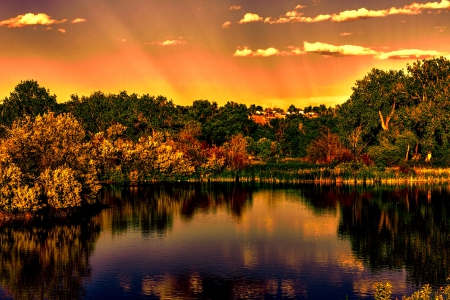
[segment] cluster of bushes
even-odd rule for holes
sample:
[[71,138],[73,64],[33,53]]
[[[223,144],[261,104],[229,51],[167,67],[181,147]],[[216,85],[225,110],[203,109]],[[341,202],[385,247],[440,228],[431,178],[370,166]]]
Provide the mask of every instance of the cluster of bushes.
[[48,113],[34,118],[28,117],[15,121],[4,133],[4,137],[0,139],[0,209],[4,211],[35,211],[44,208],[52,208],[56,209],[74,207],[95,202],[97,192],[100,188],[99,179],[112,179],[126,175],[132,180],[137,180],[177,174],[189,174],[193,172],[193,166],[184,158],[183,153],[172,148],[170,139],[165,139],[159,134],[155,133],[153,137],[142,137],[136,142],[120,138],[120,134],[127,128],[121,125],[112,126],[106,133],[101,132],[86,141],[86,135],[81,125],[72,115]]
[[[419,290],[415,292],[409,296],[403,296],[401,300],[439,300],[450,299],[450,285],[443,287],[438,288],[438,289],[433,291],[432,287],[428,283]],[[382,283],[376,283],[376,291],[374,296],[375,300],[391,300],[392,289],[392,285],[389,283],[384,284]]]

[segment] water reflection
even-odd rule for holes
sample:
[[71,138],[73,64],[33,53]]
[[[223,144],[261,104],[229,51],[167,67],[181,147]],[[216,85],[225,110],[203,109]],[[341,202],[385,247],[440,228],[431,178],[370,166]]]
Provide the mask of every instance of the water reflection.
[[394,284],[397,298],[411,292],[415,285],[422,283],[442,284],[450,273],[450,215],[449,188],[436,186],[378,186],[372,187],[275,185],[217,184],[162,184],[147,186],[126,187],[108,186],[102,192],[102,200],[111,206],[97,215],[70,223],[45,224],[39,223],[3,226],[0,231],[0,299],[6,294],[9,298],[20,299],[44,298],[87,299],[157,298],[162,299],[253,299],[257,298],[336,299],[360,299],[373,295],[375,281],[390,281]]
[[37,223],[3,226],[0,230],[0,282],[4,295],[15,299],[80,299],[85,293],[85,282],[91,275],[89,258],[93,250],[100,231],[99,224],[92,219],[74,224],[35,224]]
[[343,238],[347,238],[351,241],[353,253],[361,259],[375,271],[388,269],[395,269],[406,267],[409,281],[417,285],[421,283],[444,284],[450,273],[450,207],[448,187],[417,186],[413,187],[402,186],[404,187],[380,188],[360,193],[352,193],[353,201],[342,207],[342,217],[339,226],[339,233]]
[[210,213],[214,214],[219,208],[225,208],[234,218],[240,219],[247,206],[251,205],[251,195],[254,189],[250,186],[246,186],[230,184],[180,184],[176,186],[160,184],[162,185],[128,187],[108,186],[102,192],[102,198],[104,202],[118,208],[111,211],[108,220],[104,220],[104,226],[112,226],[112,231],[116,234],[125,233],[131,229],[138,230],[145,236],[150,236],[154,234],[162,235],[172,228],[174,217],[180,216],[183,220],[188,221],[192,219],[196,213],[206,214]]

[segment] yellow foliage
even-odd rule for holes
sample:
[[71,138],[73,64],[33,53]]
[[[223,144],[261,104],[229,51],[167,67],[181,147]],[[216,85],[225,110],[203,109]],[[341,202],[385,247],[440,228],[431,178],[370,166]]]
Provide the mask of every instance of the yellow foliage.
[[108,177],[108,175],[117,174],[118,171],[122,173],[122,178],[128,178],[132,181],[137,181],[162,176],[172,176],[180,174],[190,174],[194,172],[194,168],[190,162],[185,158],[183,153],[173,148],[173,142],[166,136],[156,131],[153,136],[143,136],[136,143],[119,135],[127,128],[119,124],[116,124],[108,129],[106,135],[103,133],[96,134],[91,141],[92,148],[91,151],[92,157],[97,160],[99,166],[102,171],[104,177]]
[[15,122],[7,132],[7,136],[0,141],[0,209],[18,211],[36,210],[48,205],[52,207],[59,208],[78,206],[82,204],[83,200],[88,203],[92,202],[100,187],[98,183],[96,164],[89,153],[90,145],[83,141],[85,134],[83,129],[76,119],[70,114],[63,114],[56,116],[52,113],[42,115],[33,119],[29,117]]
[[8,157],[4,153],[0,153],[0,209],[7,210],[22,210],[20,211],[29,210],[36,210],[41,208],[42,206],[39,199],[40,187],[36,184],[30,187],[30,186],[23,182],[23,175],[19,168],[10,161],[8,161]]
[[48,169],[43,172],[40,177],[44,190],[48,205],[55,208],[64,208],[80,206],[82,202],[81,197],[82,185],[75,179],[75,173],[71,168],[59,167],[57,169],[53,170]]

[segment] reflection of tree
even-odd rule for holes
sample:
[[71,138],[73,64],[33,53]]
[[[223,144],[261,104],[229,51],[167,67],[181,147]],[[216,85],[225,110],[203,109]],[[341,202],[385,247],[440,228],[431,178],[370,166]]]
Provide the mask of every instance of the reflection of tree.
[[363,186],[346,186],[348,185],[339,186],[326,184],[324,185],[307,185],[300,190],[301,195],[305,202],[313,211],[316,214],[327,212],[335,212],[337,207],[338,201],[342,206],[353,202],[355,193],[356,193],[365,199],[370,197],[372,190],[364,188]]
[[84,280],[90,277],[89,257],[93,250],[100,231],[99,224],[92,220],[69,225],[65,224],[40,225],[34,224],[3,226],[0,231],[0,280],[1,288],[9,295],[15,299],[79,299],[84,293]]
[[371,200],[363,199],[356,192],[353,203],[347,205],[343,205],[341,222],[339,226],[339,235],[350,239],[355,255],[370,265],[373,270],[379,270],[383,268],[400,268],[404,266],[408,272],[409,279],[416,284],[423,282],[436,283],[443,283],[450,273],[450,204],[447,200],[449,195],[447,190],[424,187],[405,188],[398,187],[390,191],[380,189],[372,194]]
[[298,280],[270,278],[268,279],[253,279],[237,277],[231,278],[215,276],[208,274],[191,273],[189,274],[181,274],[177,276],[165,275],[164,276],[146,277],[142,280],[142,290],[144,295],[156,297],[160,299],[238,299],[295,298],[300,295],[306,296],[305,284]]
[[244,187],[239,184],[230,184],[197,183],[193,184],[159,185],[119,188],[121,187],[110,187],[103,189],[102,200],[112,206],[108,216],[107,223],[111,224],[113,232],[120,233],[132,228],[139,228],[144,235],[159,234],[163,234],[172,227],[174,216],[180,215],[185,220],[191,220],[196,213],[213,212],[220,208],[226,208],[235,218],[240,218],[246,206],[251,204],[251,196],[254,188],[248,186]]

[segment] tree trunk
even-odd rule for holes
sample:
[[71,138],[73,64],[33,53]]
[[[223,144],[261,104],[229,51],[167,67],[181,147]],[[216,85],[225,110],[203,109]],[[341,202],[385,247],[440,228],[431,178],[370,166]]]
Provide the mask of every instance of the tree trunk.
[[390,114],[386,117],[386,120],[384,120],[381,110],[378,111],[382,128],[384,129],[382,130],[388,130],[389,128],[389,122],[391,118],[395,111],[396,104],[394,101],[394,103],[391,110]]
[[408,161],[408,156],[410,148],[410,147],[409,143],[408,145],[405,157],[405,161]]

